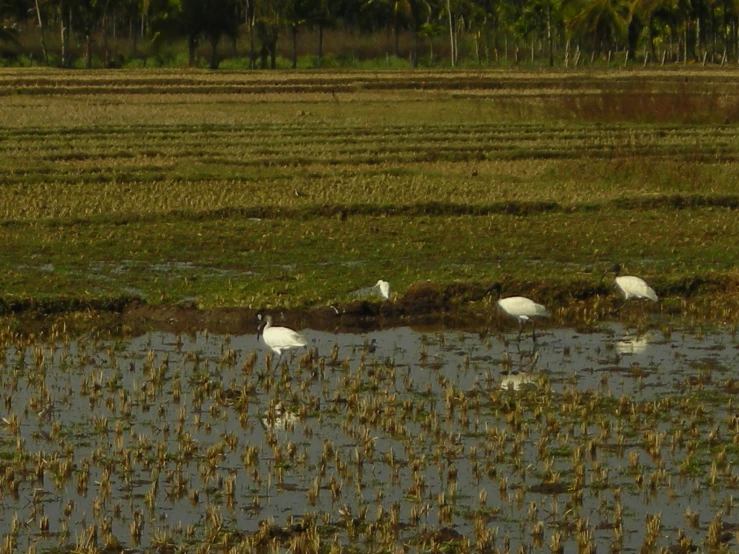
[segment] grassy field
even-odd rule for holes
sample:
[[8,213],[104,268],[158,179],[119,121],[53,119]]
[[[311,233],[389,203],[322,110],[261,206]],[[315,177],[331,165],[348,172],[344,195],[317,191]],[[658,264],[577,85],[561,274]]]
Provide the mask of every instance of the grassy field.
[[3,169],[0,191],[0,288],[6,308],[116,304],[134,296],[154,305],[194,302],[203,309],[222,306],[308,309],[348,299],[348,292],[386,278],[399,296],[418,281],[486,286],[503,279],[505,293],[525,293],[560,304],[601,290],[601,274],[616,261],[651,282],[668,307],[681,308],[687,296],[711,305],[723,319],[739,319],[739,217],[739,74],[735,70],[689,69],[597,73],[441,72],[293,72],[106,71],[0,70],[0,163]]

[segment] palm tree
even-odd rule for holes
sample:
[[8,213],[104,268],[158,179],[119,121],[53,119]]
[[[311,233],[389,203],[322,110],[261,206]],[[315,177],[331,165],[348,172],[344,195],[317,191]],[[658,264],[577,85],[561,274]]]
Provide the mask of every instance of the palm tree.
[[261,50],[260,55],[263,69],[267,66],[267,60],[269,56],[269,67],[273,69],[276,67],[276,49],[280,31],[287,23],[291,0],[262,0],[255,3],[255,31],[261,42]]
[[647,28],[648,36],[648,46],[652,59],[656,59],[655,40],[659,35],[662,29],[666,27],[670,30],[670,36],[676,31],[680,20],[680,13],[687,13],[689,5],[687,2],[679,0],[636,0],[633,8],[634,16],[640,19],[643,25]]
[[205,0],[204,17],[202,24],[202,31],[211,46],[211,54],[210,69],[218,69],[218,64],[217,48],[223,34],[225,34],[234,41],[238,32],[237,8],[235,0]]
[[83,39],[85,43],[86,65],[88,69],[92,67],[92,52],[93,32],[96,27],[106,15],[109,8],[116,2],[113,0],[79,0],[75,3],[70,3],[69,8],[73,11],[75,20],[78,24],[75,29]]
[[407,21],[411,19],[412,11],[410,0],[365,0],[362,5],[361,9],[367,12],[373,13],[375,18],[382,19],[391,23],[394,41],[394,56],[399,57],[399,36],[401,28]]
[[20,45],[19,38],[19,32],[14,23],[6,23],[5,19],[10,18],[15,19],[18,10],[18,6],[5,0],[0,0],[0,42],[11,43],[16,45]]
[[329,0],[307,0],[308,4],[305,8],[308,14],[307,19],[308,24],[312,27],[316,27],[318,31],[318,40],[316,58],[316,65],[320,67],[323,57],[323,48],[324,30],[328,27],[333,26],[336,20],[336,6],[337,2]]
[[628,37],[628,29],[631,18],[631,6],[627,0],[573,0],[567,3],[566,10],[569,15],[566,20],[566,27],[570,36],[582,39],[590,43],[595,54],[601,52],[604,45],[615,45],[622,44]]

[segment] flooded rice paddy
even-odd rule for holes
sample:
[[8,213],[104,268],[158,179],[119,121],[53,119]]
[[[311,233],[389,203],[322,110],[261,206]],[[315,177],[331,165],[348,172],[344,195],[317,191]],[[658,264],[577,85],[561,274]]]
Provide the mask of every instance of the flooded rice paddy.
[[0,461],[2,552],[48,551],[225,551],[234,547],[276,552],[354,551],[595,552],[657,552],[668,547],[687,552],[691,543],[703,550],[739,548],[734,535],[738,489],[739,410],[732,405],[739,388],[739,340],[732,332],[633,331],[613,322],[587,334],[566,328],[540,330],[536,347],[528,334],[517,344],[515,332],[488,335],[450,330],[397,328],[357,335],[304,330],[310,350],[273,360],[254,333],[236,336],[152,332],[128,339],[104,339],[91,335],[73,340],[58,334],[43,340],[4,335],[5,354],[0,373],[3,395]]

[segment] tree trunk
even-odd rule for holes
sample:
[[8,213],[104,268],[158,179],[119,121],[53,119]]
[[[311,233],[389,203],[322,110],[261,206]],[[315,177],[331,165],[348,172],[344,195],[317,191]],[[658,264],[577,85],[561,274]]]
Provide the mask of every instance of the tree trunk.
[[531,63],[533,64],[535,60],[535,38],[533,33],[532,32],[531,41]]
[[711,20],[712,42],[712,54],[714,57],[718,49],[718,45],[717,42],[718,38],[718,34],[716,31],[717,27],[716,22],[717,19],[716,14],[716,7],[715,3],[711,5]]
[[696,17],[696,30],[695,49],[694,58],[699,59],[701,52],[702,41],[701,40],[701,22],[700,17]]
[[102,20],[103,24],[103,34],[104,56],[104,67],[109,67],[110,57],[108,35],[107,16],[104,16]]
[[688,49],[688,21],[686,20],[684,24],[683,31],[684,38],[683,41],[683,50],[684,54],[683,61],[684,65],[687,65]]
[[193,35],[188,37],[188,63],[189,67],[194,67],[196,62],[197,37]]
[[318,41],[317,62],[317,66],[320,67],[322,63],[323,53],[323,23],[319,21],[318,32]]
[[292,26],[292,69],[296,70],[297,66],[297,36],[298,32],[297,28],[297,24],[294,23]]
[[450,0],[447,0],[446,2],[448,14],[448,19],[450,35],[451,55],[451,67],[454,68],[455,66],[455,41],[454,34],[453,19],[451,9]]
[[38,31],[44,59],[44,63],[48,66],[48,55],[45,43],[43,23],[39,4],[39,0],[35,0],[35,5],[38,21]]
[[220,41],[220,36],[212,36],[209,41],[211,46],[211,50],[210,69],[214,70],[218,69],[218,63],[219,65],[218,57],[217,48]]
[[92,58],[91,45],[92,43],[91,32],[89,29],[85,36],[86,58],[86,68],[91,70],[92,66]]
[[137,58],[137,40],[138,34],[136,29],[136,25],[134,25],[135,18],[132,18],[130,26],[130,31],[129,31],[132,41],[132,58]]
[[61,36],[61,63],[62,67],[66,67],[68,62],[67,58],[68,54],[67,47],[67,30],[65,26],[66,19],[64,9],[64,0],[60,0],[59,9],[60,32]]
[[546,12],[546,18],[547,40],[548,46],[549,66],[553,67],[554,63],[553,48],[553,39],[551,29],[551,7],[548,1]]
[[251,18],[248,24],[249,37],[250,45],[250,58],[249,69],[255,69],[256,58],[255,45],[254,18]]
[[411,60],[412,68],[417,68],[418,64],[418,34],[414,28],[413,34],[412,49],[411,56]]

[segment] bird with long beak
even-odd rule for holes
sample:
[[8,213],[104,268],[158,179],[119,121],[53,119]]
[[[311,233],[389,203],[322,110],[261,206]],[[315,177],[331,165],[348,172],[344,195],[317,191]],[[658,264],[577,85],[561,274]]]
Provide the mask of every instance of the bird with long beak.
[[492,293],[499,309],[507,315],[517,320],[519,324],[519,328],[518,341],[520,342],[522,331],[524,326],[527,322],[531,322],[533,327],[532,338],[536,342],[536,336],[535,331],[537,318],[548,318],[550,314],[543,305],[539,304],[528,298],[519,296],[500,298],[502,287],[500,283],[495,283],[486,291],[486,295]]
[[273,326],[272,315],[267,315],[263,317],[259,313],[258,318],[262,323],[258,326],[257,339],[262,338],[264,342],[279,358],[283,352],[291,349],[302,348],[309,344],[305,337],[290,328],[279,326]]

